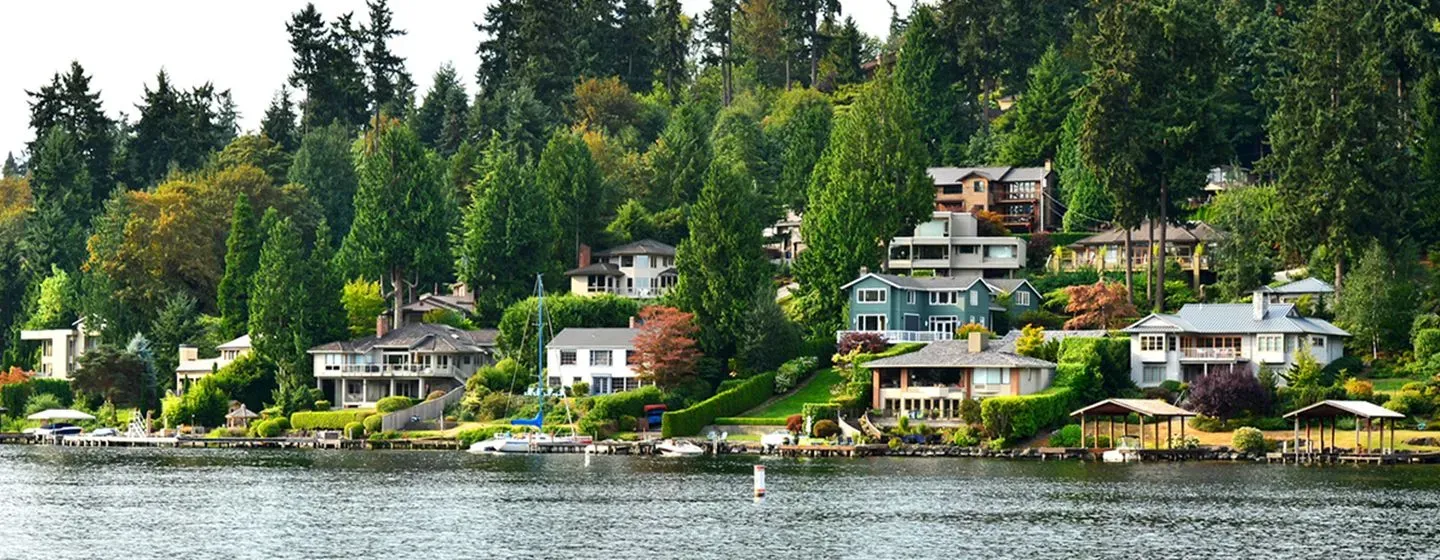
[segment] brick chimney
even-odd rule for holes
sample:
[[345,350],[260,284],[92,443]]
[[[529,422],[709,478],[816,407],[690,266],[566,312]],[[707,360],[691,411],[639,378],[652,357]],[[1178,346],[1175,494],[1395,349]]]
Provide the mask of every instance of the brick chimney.
[[185,362],[198,360],[198,348],[190,345],[180,345],[178,348],[178,354],[179,362],[183,363]]
[[1265,294],[1260,290],[1255,290],[1252,294],[1253,319],[1257,321],[1265,320],[1264,319],[1268,309],[1268,301]]
[[637,318],[634,316],[630,316],[628,320],[628,326],[631,330],[637,328]]
[[861,266],[859,269],[859,275],[862,276],[866,275],[870,272],[868,266]]
[[577,257],[577,268],[582,268],[591,264],[592,254],[590,245],[585,244],[580,244]]
[[988,346],[988,339],[986,334],[981,332],[972,332],[968,334],[968,353],[977,353],[984,352]]
[[387,335],[390,330],[390,323],[389,318],[386,314],[377,315],[376,328],[376,337],[381,338]]

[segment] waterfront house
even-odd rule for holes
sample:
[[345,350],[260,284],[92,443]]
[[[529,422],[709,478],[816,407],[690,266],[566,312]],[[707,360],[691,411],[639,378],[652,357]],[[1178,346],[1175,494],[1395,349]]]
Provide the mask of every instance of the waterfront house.
[[974,215],[967,212],[935,211],[928,221],[902,231],[899,236],[890,241],[887,253],[886,269],[893,272],[913,275],[919,273],[955,278],[1008,277],[1026,265],[1026,242],[1021,238],[1009,236],[979,236],[978,221]]
[[23,330],[19,333],[21,340],[40,342],[40,357],[35,372],[38,377],[69,379],[77,367],[77,360],[84,353],[97,347],[100,341],[98,330],[86,327],[85,320],[82,318],[73,322],[70,328]]
[[988,327],[993,324],[990,313],[1007,311],[993,305],[994,296],[990,285],[978,278],[971,279],[947,277],[914,277],[864,272],[860,277],[842,287],[849,297],[849,328],[837,333],[837,338],[851,332],[873,332],[881,334],[888,342],[927,342],[952,339],[957,328],[966,323],[977,323]]
[[570,279],[572,293],[581,295],[612,294],[632,298],[659,298],[675,285],[678,276],[675,267],[675,247],[650,239],[644,239],[591,254],[590,248],[582,244],[576,268],[565,273]]
[[934,342],[915,352],[869,361],[864,366],[872,371],[872,409],[881,411],[883,416],[898,416],[911,415],[941,419],[959,419],[961,402],[967,399],[1030,394],[1042,391],[1051,385],[1056,363],[988,348],[989,339],[981,333],[971,333],[966,340],[942,340]]
[[999,296],[1005,296],[1009,298],[1009,304],[1005,306],[996,305],[996,307],[1002,307],[1013,317],[1017,317],[1024,313],[1039,310],[1043,298],[1039,291],[1027,279],[1001,278],[981,279],[998,301]]
[[176,385],[177,393],[183,394],[196,381],[203,377],[221,369],[243,356],[250,353],[252,349],[249,335],[244,335],[217,346],[218,356],[213,358],[198,358],[198,350],[195,346],[183,344],[178,347],[178,363],[176,369]]
[[328,343],[310,349],[317,386],[328,400],[338,407],[371,407],[382,398],[395,395],[420,399],[435,390],[447,391],[460,386],[481,367],[495,362],[497,330],[463,330],[441,324],[411,323],[390,331],[382,319],[378,324],[377,336]]
[[1214,368],[1230,366],[1245,368],[1257,375],[1262,368],[1275,371],[1281,384],[1299,352],[1308,352],[1321,365],[1327,364],[1343,356],[1343,342],[1350,334],[1322,319],[1302,317],[1292,304],[1274,304],[1257,291],[1249,304],[1187,304],[1174,314],[1151,314],[1122,330],[1130,335],[1132,380],[1141,387],[1152,387],[1168,380],[1190,382]]
[[[1199,270],[1202,276],[1211,277],[1210,255],[1215,255],[1214,247],[1223,235],[1204,222],[1192,222],[1183,225],[1171,224],[1165,225],[1165,259],[1176,261],[1183,270],[1190,271]],[[1111,271],[1123,271],[1125,267],[1124,246],[1125,229],[1113,228],[1079,240],[1070,247],[1072,254],[1060,264],[1067,269],[1101,269]],[[1147,265],[1152,254],[1149,222],[1145,222],[1131,230],[1131,260],[1133,268],[1140,269]],[[1157,223],[1154,239],[1158,244],[1160,233]]]
[[1000,215],[1006,227],[1015,232],[1029,232],[1052,231],[1060,225],[1060,215],[1054,203],[1056,175],[1047,160],[1045,167],[940,167],[927,169],[936,189],[935,210],[955,212],[969,212],[990,211]]
[[768,259],[775,265],[791,265],[805,247],[801,233],[802,216],[788,209],[784,217],[762,231],[762,235],[765,239],[764,249]]
[[1333,286],[1326,282],[1317,278],[1310,277],[1273,287],[1265,286],[1260,288],[1256,291],[1264,294],[1271,303],[1295,303],[1303,297],[1308,296],[1313,304],[1323,309],[1332,300],[1334,292]]
[[636,389],[643,385],[630,363],[630,358],[635,350],[633,341],[639,330],[635,328],[572,328],[563,329],[546,346],[547,385],[551,387],[570,387],[577,383],[587,383],[591,395],[600,395]]

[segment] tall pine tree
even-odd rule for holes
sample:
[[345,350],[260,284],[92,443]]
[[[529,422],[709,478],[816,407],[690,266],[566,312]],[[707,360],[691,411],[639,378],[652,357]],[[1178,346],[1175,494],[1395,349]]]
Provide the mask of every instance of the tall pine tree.
[[226,240],[225,270],[218,287],[218,297],[217,308],[221,317],[221,329],[224,337],[233,338],[246,334],[249,324],[250,295],[259,263],[262,240],[249,198],[244,193],[237,195],[232,212],[230,231]]
[[506,307],[532,293],[534,277],[552,267],[551,252],[555,242],[555,231],[546,194],[534,183],[533,174],[514,152],[505,148],[498,138],[492,137],[483,162],[484,175],[473,188],[473,201],[465,212],[454,251],[455,269],[459,278],[474,290],[478,316],[487,321],[496,321]]
[[297,118],[294,105],[287,87],[282,86],[275,96],[267,109],[261,122],[261,133],[277,143],[287,152],[293,152],[299,148],[301,138],[297,124]]

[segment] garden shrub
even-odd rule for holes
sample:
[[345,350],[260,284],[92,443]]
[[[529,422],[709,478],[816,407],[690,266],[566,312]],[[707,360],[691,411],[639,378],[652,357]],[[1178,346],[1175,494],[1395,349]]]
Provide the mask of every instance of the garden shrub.
[[837,419],[840,408],[838,404],[832,403],[803,403],[801,415],[816,421],[823,419]]
[[329,411],[302,411],[293,413],[290,418],[290,424],[294,429],[307,431],[320,430],[336,430],[345,429],[348,424],[352,423],[361,422],[370,416],[375,414],[375,410],[365,409],[341,409]]
[[1199,414],[1189,420],[1189,426],[1193,429],[1203,432],[1210,433],[1214,433],[1224,431],[1224,423],[1220,419],[1202,414]]
[[982,422],[980,401],[974,398],[967,398],[960,403],[959,411],[962,421],[970,425],[978,424]]
[[826,438],[836,437],[841,434],[841,430],[836,422],[828,419],[824,419],[814,423],[812,432],[815,437]]
[[1074,402],[1073,392],[1070,388],[1056,387],[1041,393],[1019,396],[1007,396],[987,398],[981,402],[981,416],[987,433],[997,438],[1015,440],[1033,437],[1041,428],[1062,422],[1067,418]]
[[1365,380],[1351,378],[1347,380],[1344,385],[1347,397],[1352,400],[1370,400],[1374,394],[1373,383],[1369,381]]
[[366,433],[374,434],[380,431],[383,423],[383,416],[379,414],[376,414],[365,417],[362,421],[362,425],[364,426]]
[[724,392],[739,386],[745,382],[748,378],[732,378],[722,381],[717,387],[717,392]]
[[276,418],[274,419],[262,420],[256,424],[254,429],[256,436],[264,438],[280,437],[286,430],[288,423],[284,418]]
[[696,435],[706,425],[712,423],[716,417],[734,415],[754,407],[768,399],[774,392],[774,373],[766,373],[750,378],[743,384],[729,391],[717,394],[688,408],[682,410],[665,412],[663,416],[662,437],[670,437]]
[[644,416],[644,406],[652,404],[660,404],[663,400],[663,396],[660,390],[654,386],[645,386],[634,390],[599,396],[594,397],[592,407],[586,418],[592,418],[596,421],[618,421],[624,416],[630,416],[636,418]]
[[636,431],[638,427],[637,418],[631,415],[621,415],[617,421],[617,430],[624,432],[632,432]]
[[785,425],[788,431],[795,433],[799,433],[803,431],[804,427],[804,417],[800,414],[795,414],[788,416],[785,420]]
[[[738,425],[761,426],[786,426],[789,418],[775,417],[718,417],[714,419],[713,423],[717,425]],[[803,419],[801,424],[803,427]]]
[[1421,360],[1440,353],[1440,328],[1424,328],[1414,334],[1414,355],[1417,360]]
[[802,356],[790,360],[782,364],[777,368],[775,380],[775,390],[776,394],[786,392],[794,388],[800,379],[816,369],[819,362],[818,358],[811,356]]
[[590,395],[590,386],[588,383],[581,381],[576,381],[570,386],[569,390],[571,397],[585,397]]
[[49,393],[41,393],[39,394],[34,394],[29,397],[23,410],[23,415],[27,416],[50,409],[59,409],[64,408],[59,397]]
[[979,333],[986,337],[991,337],[994,333],[982,324],[976,323],[967,323],[960,326],[957,330],[955,336],[957,340],[963,340],[968,339],[971,333]]
[[842,355],[848,355],[857,351],[861,353],[881,353],[887,348],[887,343],[881,334],[873,332],[851,332],[843,335],[836,346],[836,353]]
[[1195,380],[1191,385],[1188,400],[1190,408],[1199,413],[1223,419],[1239,416],[1247,412],[1256,415],[1265,415],[1270,412],[1271,396],[1268,390],[1262,386],[1256,377],[1248,371],[1248,367],[1232,367],[1212,369],[1209,373]]
[[241,402],[251,410],[262,410],[267,402],[272,401],[272,394],[277,387],[273,367],[268,365],[251,352],[242,356],[218,371],[204,378],[227,395],[229,399]]
[[962,425],[951,431],[950,443],[957,446],[964,447],[973,447],[979,444],[979,435],[970,425]]
[[1393,411],[1408,415],[1423,416],[1429,414],[1434,408],[1433,402],[1425,397],[1421,391],[1403,390],[1392,395],[1391,399],[1383,406]]
[[1067,424],[1050,436],[1049,443],[1051,447],[1081,447],[1082,432],[1081,427],[1077,424]]
[[329,411],[332,407],[332,402],[328,400],[321,399],[314,402],[313,405],[313,411]]
[[400,433],[393,430],[371,434],[368,439],[370,441],[383,441],[400,439]]
[[343,426],[344,437],[351,439],[360,439],[364,437],[365,431],[364,425],[360,422],[351,421]]
[[409,408],[415,404],[412,398],[397,395],[383,398],[376,402],[376,409],[379,414],[387,414]]
[[1253,454],[1261,454],[1265,452],[1266,448],[1266,442],[1263,433],[1258,429],[1251,427],[1243,427],[1236,430],[1232,437],[1232,448],[1242,453]]

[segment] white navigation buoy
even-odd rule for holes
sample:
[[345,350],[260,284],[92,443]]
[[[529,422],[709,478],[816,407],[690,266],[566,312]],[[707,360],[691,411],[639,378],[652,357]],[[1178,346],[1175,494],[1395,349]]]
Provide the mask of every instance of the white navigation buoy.
[[757,464],[758,465],[754,465],[754,497],[758,499],[764,497],[766,493],[765,484],[765,466]]

